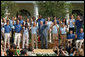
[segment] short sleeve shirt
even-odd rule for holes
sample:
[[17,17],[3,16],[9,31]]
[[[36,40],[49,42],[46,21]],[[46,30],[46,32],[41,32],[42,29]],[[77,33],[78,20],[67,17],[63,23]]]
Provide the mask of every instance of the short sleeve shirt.
[[31,30],[32,35],[33,34],[37,34],[37,29],[39,28],[35,27],[32,27]]
[[54,25],[52,31],[52,33],[56,33],[54,34],[58,33],[58,30],[59,26],[58,25]]
[[75,23],[75,19],[70,19],[69,22],[70,22],[69,27],[72,28],[74,27],[73,22]]
[[67,38],[68,39],[74,39],[75,37],[75,35],[73,34],[69,34]]
[[79,33],[77,36],[78,41],[79,40],[84,39],[84,31],[83,33]]
[[48,21],[48,29],[49,29],[52,23],[52,21]]
[[63,28],[63,27],[60,28],[61,34],[66,34],[66,27]]

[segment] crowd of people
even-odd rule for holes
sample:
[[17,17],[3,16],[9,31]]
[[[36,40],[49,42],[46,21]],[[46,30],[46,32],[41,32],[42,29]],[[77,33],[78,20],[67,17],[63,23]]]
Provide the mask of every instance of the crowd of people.
[[[54,44],[53,46],[53,50],[57,55],[58,56],[84,56],[84,34],[83,29],[84,31],[84,26],[83,22],[84,22],[80,17],[78,14],[77,18],[76,20],[72,14],[70,18],[71,19],[66,20],[68,19],[62,18],[64,19],[58,18],[55,16],[54,15],[53,20],[51,17],[43,18],[40,14],[38,18],[39,19],[35,19],[35,17],[31,18],[23,19],[24,18],[20,15],[17,16],[19,17],[15,17],[9,18],[7,17],[6,19],[4,18],[1,19],[1,55],[4,56],[12,56],[16,55],[19,56],[21,55],[28,56],[27,51],[36,49],[40,48],[38,46],[39,43],[41,43],[41,49],[47,49],[49,48],[48,43],[52,43]],[[29,40],[30,41],[31,38],[31,46],[28,44],[30,44]]]

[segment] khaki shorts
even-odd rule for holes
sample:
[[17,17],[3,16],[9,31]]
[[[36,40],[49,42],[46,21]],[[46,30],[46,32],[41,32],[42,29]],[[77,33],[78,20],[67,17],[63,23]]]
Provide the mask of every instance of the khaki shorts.
[[65,34],[60,35],[64,38],[62,39],[66,39],[66,34]]
[[57,34],[53,34],[53,39],[58,40]]

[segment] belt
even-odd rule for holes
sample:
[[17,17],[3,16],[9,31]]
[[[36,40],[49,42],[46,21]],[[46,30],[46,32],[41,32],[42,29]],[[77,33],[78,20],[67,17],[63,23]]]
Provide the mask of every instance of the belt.
[[65,34],[60,34],[63,35],[67,35]]
[[19,32],[14,32],[17,33],[21,33]]

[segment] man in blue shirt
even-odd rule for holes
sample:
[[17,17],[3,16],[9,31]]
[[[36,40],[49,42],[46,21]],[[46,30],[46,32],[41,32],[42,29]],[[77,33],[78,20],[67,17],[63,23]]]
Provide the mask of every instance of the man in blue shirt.
[[10,37],[11,27],[9,25],[9,20],[7,20],[7,25],[4,26],[4,30],[5,34],[4,37],[5,35],[4,39],[5,45],[5,50],[6,48],[6,44],[8,40],[8,45],[10,49]]
[[[45,23],[43,33],[44,38],[43,39],[45,42],[45,47],[47,50],[48,46],[48,28],[47,21],[45,21]],[[44,46],[44,45],[43,44],[43,46]]]
[[39,30],[40,32],[39,37],[40,35],[41,44],[41,48],[44,49],[44,40],[45,42],[45,48],[48,48],[48,44],[47,41],[48,37],[47,39],[48,34],[47,30],[48,32],[47,20],[45,25],[44,23],[43,25],[43,21],[40,21],[40,29]]
[[75,37],[75,35],[74,35],[72,30],[70,30],[70,34],[68,35],[67,40],[71,40],[72,38],[72,41]]
[[75,37],[75,35],[74,35],[72,30],[70,30],[70,33],[67,37],[67,42],[71,42],[67,44],[72,44],[72,41]]
[[18,41],[18,46],[16,47],[20,48],[20,43],[21,37],[20,39],[22,27],[21,26],[19,23],[19,20],[16,21],[18,22],[14,25],[15,27],[14,31],[15,29],[15,37],[14,44],[16,45]]
[[[80,49],[81,47],[81,46],[84,40],[84,35],[83,28],[81,28],[80,31],[81,32],[77,34],[76,46],[77,49],[78,47],[79,46]],[[79,44],[80,45],[78,45],[78,44]]]
[[44,38],[43,40],[44,36],[43,31],[44,30],[44,26],[43,21],[40,21],[40,24],[39,35],[41,42],[41,47],[43,50],[44,46],[43,47],[44,44]]
[[77,19],[75,23],[76,27],[76,33],[77,35],[80,31],[81,26],[82,28],[82,19],[81,21],[80,16],[77,16]]

